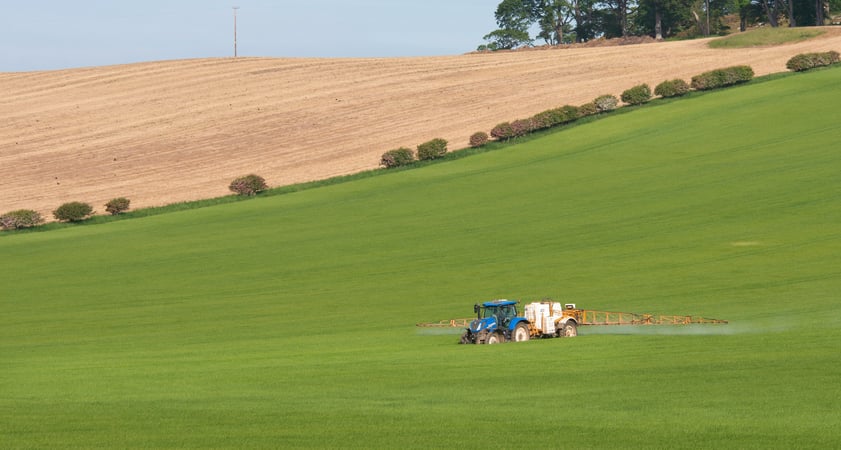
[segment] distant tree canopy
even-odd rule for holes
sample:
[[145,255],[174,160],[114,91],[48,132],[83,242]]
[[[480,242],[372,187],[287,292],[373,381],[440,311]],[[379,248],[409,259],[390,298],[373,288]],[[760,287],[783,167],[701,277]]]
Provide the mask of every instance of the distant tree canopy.
[[740,30],[745,30],[748,25],[762,23],[772,26],[805,26],[824,25],[831,17],[831,12],[841,12],[841,0],[501,0],[494,14],[499,28],[482,37],[487,43],[479,46],[479,50],[502,50],[534,45],[535,39],[542,39],[544,43],[552,45],[576,42],[585,42],[591,39],[649,35],[658,39],[676,36],[692,37],[722,34],[730,28],[724,17],[738,18]]
[[534,0],[503,0],[498,6],[495,12],[496,23],[500,27],[482,38],[489,42],[487,49],[494,50],[511,49],[531,44],[533,42],[529,34],[529,29],[535,19]]

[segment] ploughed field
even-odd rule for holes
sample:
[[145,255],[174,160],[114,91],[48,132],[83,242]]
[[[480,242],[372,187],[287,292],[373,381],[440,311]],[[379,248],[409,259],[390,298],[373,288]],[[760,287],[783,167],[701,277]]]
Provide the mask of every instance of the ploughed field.
[[50,210],[67,201],[86,201],[102,212],[105,201],[122,196],[131,198],[133,208],[225,195],[232,178],[254,172],[275,186],[374,169],[384,151],[401,146],[411,147],[438,136],[450,140],[450,150],[465,147],[470,133],[489,130],[499,122],[521,118],[562,104],[583,104],[602,94],[617,94],[643,81],[652,86],[668,78],[688,78],[704,71],[734,64],[750,64],[758,75],[784,71],[786,60],[799,52],[841,49],[841,33],[830,27],[825,35],[805,42],[766,48],[713,50],[702,40],[601,48],[589,48],[418,58],[362,59],[289,59],[255,58],[182,60],[45,72],[0,74],[0,213],[22,208],[35,209],[51,220]]

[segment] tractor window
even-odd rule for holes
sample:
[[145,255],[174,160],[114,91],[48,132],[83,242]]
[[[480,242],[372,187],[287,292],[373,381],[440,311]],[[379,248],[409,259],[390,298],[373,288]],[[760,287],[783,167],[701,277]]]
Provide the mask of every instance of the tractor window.
[[515,305],[509,305],[507,306],[506,306],[503,313],[506,318],[510,319],[516,317],[516,310],[514,306]]
[[516,317],[517,313],[516,309],[514,305],[506,305],[502,306],[492,307],[487,307],[483,308],[481,318],[487,318],[494,317],[501,321],[506,322],[510,319]]

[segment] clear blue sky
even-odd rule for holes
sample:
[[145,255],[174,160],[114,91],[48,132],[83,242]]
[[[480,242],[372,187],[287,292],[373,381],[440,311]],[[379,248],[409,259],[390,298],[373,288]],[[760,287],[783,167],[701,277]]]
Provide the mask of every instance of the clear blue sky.
[[300,57],[364,57],[441,55],[466,53],[482,43],[482,36],[495,29],[494,12],[500,0],[300,0],[81,0],[3,0],[2,7],[3,24],[0,28],[0,72],[44,70],[170,59],[231,56],[233,52],[233,6],[238,6],[238,52],[240,56]]

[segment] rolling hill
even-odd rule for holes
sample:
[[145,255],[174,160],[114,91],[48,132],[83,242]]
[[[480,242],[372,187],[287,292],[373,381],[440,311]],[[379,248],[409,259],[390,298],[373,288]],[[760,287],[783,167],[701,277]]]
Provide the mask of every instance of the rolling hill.
[[[68,227],[50,232],[9,234],[0,238],[0,438],[1,448],[792,448],[837,448],[841,446],[839,337],[841,183],[837,128],[841,98],[840,67],[659,103],[471,157],[300,192],[99,225]],[[714,317],[730,320],[729,325],[687,328],[582,328],[580,337],[491,346],[457,346],[458,333],[428,334],[413,326],[417,322],[468,316],[475,302],[502,297],[532,301],[546,296],[587,308]]]
[[785,61],[797,52],[841,49],[841,31],[829,27],[826,35],[809,41],[777,47],[712,51],[703,40],[602,48],[586,48],[428,58],[365,59],[285,59],[251,58],[172,61],[45,72],[0,74],[0,212],[23,208],[34,209],[51,219],[50,211],[65,201],[85,201],[101,211],[103,203],[117,196],[130,197],[134,208],[226,195],[229,181],[247,173],[258,173],[276,186],[376,168],[383,151],[400,146],[412,146],[438,136],[449,140],[451,149],[464,147],[471,132],[490,129],[494,124],[565,104],[582,104],[604,93],[616,94],[642,81],[653,85],[668,78],[687,78],[706,70],[734,64],[750,64],[759,75],[785,70]]

